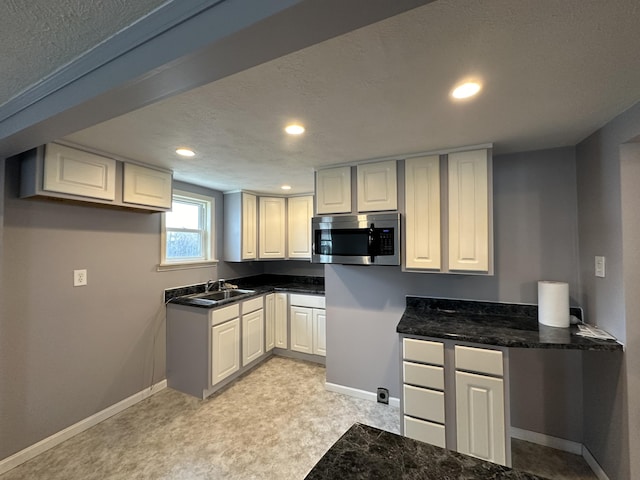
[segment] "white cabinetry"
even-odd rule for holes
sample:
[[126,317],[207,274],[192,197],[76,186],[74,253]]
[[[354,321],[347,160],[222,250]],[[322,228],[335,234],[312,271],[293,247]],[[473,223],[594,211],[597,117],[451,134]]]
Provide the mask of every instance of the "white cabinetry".
[[439,270],[441,265],[440,170],[440,160],[438,155],[409,159],[405,161],[405,267],[409,269],[428,269]]
[[227,261],[237,262],[257,259],[257,196],[244,192],[235,192],[224,195],[224,260]]
[[397,179],[396,160],[387,161],[357,165],[357,204],[359,212],[393,210],[397,210]]
[[317,214],[347,213],[351,213],[351,167],[346,166],[319,170],[316,173],[316,210]]
[[265,316],[265,351],[271,351],[275,346],[275,294],[272,293],[265,296],[265,310],[264,314]]
[[478,150],[448,154],[448,184],[449,196],[448,200],[449,222],[449,269],[464,271],[489,271],[489,264],[490,216],[488,154],[487,150]]
[[302,196],[300,197],[289,197],[287,201],[288,223],[288,258],[294,259],[311,259],[311,220],[313,216],[313,196]]
[[411,339],[403,339],[403,422],[405,436],[436,445],[444,448],[446,444],[445,425],[444,358],[444,347],[443,343]]
[[37,197],[46,197],[105,205],[136,210],[153,211],[169,211],[172,203],[172,173],[168,171],[119,161],[99,155],[57,144],[48,144],[23,153],[18,157],[21,163],[20,198]]
[[210,354],[211,364],[211,385],[215,385],[240,369],[240,326],[238,305],[231,305],[231,306],[211,311],[211,321],[212,325],[211,334],[211,350]]
[[263,355],[265,339],[264,332],[264,318],[263,297],[253,299],[244,301],[241,306],[242,310],[242,366],[244,367],[256,359]]
[[170,173],[138,165],[130,164],[124,164],[123,185],[123,202],[133,204],[171,209],[172,205],[172,177]]
[[259,258],[266,259],[285,258],[285,237],[286,233],[285,214],[285,198],[273,197],[259,197]]
[[[440,167],[440,157],[436,155],[405,160],[405,249],[403,266],[407,270],[428,270],[446,272],[467,272],[493,274],[492,202],[491,161],[490,151],[486,149],[450,153],[442,161],[446,166],[443,172]],[[440,186],[446,180],[446,191],[442,192]]]
[[459,452],[471,455],[486,460],[505,465],[507,461],[507,434],[505,426],[504,380],[500,378],[503,374],[503,366],[502,351],[471,347],[455,346],[455,366],[457,438],[457,448]]
[[288,330],[287,299],[287,293],[275,293],[274,305],[275,333],[275,347],[282,349],[288,349]]
[[322,356],[326,356],[326,330],[325,301],[324,297],[318,296],[314,296],[290,294],[291,350],[303,353]]

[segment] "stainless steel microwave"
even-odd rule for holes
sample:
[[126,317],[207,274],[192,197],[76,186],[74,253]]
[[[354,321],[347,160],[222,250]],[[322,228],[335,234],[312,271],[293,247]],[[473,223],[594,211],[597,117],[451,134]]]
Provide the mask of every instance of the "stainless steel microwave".
[[312,218],[312,263],[322,263],[368,265],[400,265],[400,213],[377,213],[375,214],[328,216],[321,216]]

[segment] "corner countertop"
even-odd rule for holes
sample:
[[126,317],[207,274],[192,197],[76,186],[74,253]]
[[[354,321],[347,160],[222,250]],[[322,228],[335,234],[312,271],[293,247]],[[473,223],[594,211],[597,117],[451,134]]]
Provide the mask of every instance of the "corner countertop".
[[[537,305],[506,304],[500,303],[414,297],[408,296],[406,302],[406,309],[396,329],[399,334],[420,336],[516,348],[543,348],[610,351],[623,351],[623,346],[615,340],[603,340],[577,336],[577,326],[566,328],[546,327],[537,323]],[[572,309],[572,313],[582,319],[580,309]]]
[[375,479],[438,480],[442,479],[461,480],[483,479],[506,480],[544,480],[541,477],[482,460],[361,424],[356,423],[331,447],[308,474],[305,480],[328,480],[339,479],[346,480]]
[[252,276],[233,279],[226,279],[226,282],[236,285],[241,289],[254,290],[253,294],[222,300],[213,305],[207,302],[199,303],[193,299],[181,298],[185,296],[204,292],[205,284],[199,284],[191,286],[165,290],[165,302],[175,304],[204,309],[215,308],[269,293],[278,292],[298,293],[312,295],[324,295],[324,277],[266,274]]

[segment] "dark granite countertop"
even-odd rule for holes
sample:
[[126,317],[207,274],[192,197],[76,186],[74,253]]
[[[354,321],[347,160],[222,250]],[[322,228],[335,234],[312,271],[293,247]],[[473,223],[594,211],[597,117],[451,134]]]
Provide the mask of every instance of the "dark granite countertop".
[[540,480],[544,478],[532,474],[516,470],[404,437],[361,424],[354,424],[327,452],[307,475],[306,480],[362,480],[377,479],[394,480],[399,479],[414,480],[469,480],[473,479],[482,480],[488,479],[497,480]]
[[200,301],[196,298],[189,298],[188,295],[203,293],[205,289],[205,283],[201,284],[165,290],[165,302],[193,307],[206,309],[215,308],[269,293],[274,292],[281,292],[324,295],[324,277],[263,274],[254,276],[231,279],[226,279],[227,283],[237,285],[240,289],[253,290],[254,293],[219,301],[215,304],[205,301]]
[[[546,327],[537,323],[537,305],[505,304],[501,303],[412,297],[407,297],[405,311],[397,327],[397,332],[403,334],[454,340],[499,346],[521,348],[545,348],[612,351],[622,351],[623,346],[616,341],[594,339],[575,335],[577,327],[564,328]],[[582,318],[580,309],[572,309],[572,314]]]

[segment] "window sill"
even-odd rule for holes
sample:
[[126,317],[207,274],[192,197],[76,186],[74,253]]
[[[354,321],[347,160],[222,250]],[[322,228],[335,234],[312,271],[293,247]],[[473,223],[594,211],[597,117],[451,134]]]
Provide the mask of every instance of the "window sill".
[[157,266],[157,272],[167,271],[184,270],[189,269],[206,268],[218,265],[218,260],[210,260],[208,261],[187,262],[181,263],[162,263]]

